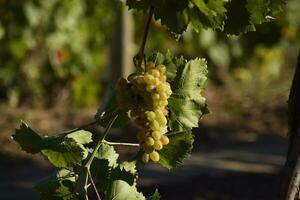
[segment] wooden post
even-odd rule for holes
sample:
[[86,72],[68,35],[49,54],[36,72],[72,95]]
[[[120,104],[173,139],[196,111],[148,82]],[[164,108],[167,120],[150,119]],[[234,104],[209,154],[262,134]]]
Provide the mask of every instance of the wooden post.
[[121,4],[118,10],[118,14],[115,26],[114,35],[112,45],[111,57],[110,62],[110,81],[112,86],[120,77],[126,77],[133,72],[134,67],[133,60],[134,53],[133,30],[133,19],[132,14],[121,2]]
[[283,173],[280,194],[280,200],[293,200],[300,199],[299,193],[300,185],[300,51],[299,54],[296,69],[290,92],[288,103],[289,115],[289,145],[287,157],[285,165],[283,169]]

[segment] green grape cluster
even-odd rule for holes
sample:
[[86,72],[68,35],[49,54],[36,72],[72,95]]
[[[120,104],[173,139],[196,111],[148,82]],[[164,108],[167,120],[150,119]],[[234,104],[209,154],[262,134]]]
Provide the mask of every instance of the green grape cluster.
[[163,145],[167,145],[169,141],[168,137],[162,133],[167,125],[167,120],[168,110],[165,108],[168,104],[168,99],[172,93],[170,86],[165,75],[166,69],[165,65],[152,66],[154,65],[148,65],[144,73],[130,75],[127,80],[123,78],[119,80],[118,87],[118,103],[120,107],[125,109],[130,110],[130,116],[134,121],[134,122],[140,129],[137,136],[141,148],[143,149],[144,153],[141,160],[146,163],[151,159],[154,162],[159,162],[159,152],[163,147]]

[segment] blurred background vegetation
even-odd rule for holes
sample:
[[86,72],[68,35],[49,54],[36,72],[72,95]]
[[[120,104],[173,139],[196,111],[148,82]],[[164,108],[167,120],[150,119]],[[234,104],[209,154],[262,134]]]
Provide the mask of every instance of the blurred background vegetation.
[[[109,61],[112,57],[113,41],[117,40],[115,35],[117,22],[120,17],[120,2],[116,1],[79,0],[75,1],[63,0],[44,1],[32,0],[21,1],[13,0],[1,0],[0,5],[0,97],[1,102],[8,102],[10,106],[49,106],[64,103],[70,103],[76,106],[94,106],[98,104],[102,96],[111,62]],[[295,0],[289,0],[285,12],[278,16],[271,23],[260,25],[255,32],[240,36],[229,36],[209,30],[204,30],[199,33],[189,30],[181,37],[175,41],[173,36],[163,27],[156,23],[152,25],[147,53],[158,51],[166,52],[168,50],[188,58],[200,56],[208,59],[212,84],[223,86],[238,83],[237,86],[247,88],[258,95],[261,90],[257,90],[258,86],[263,87],[273,86],[279,92],[283,89],[277,81],[294,62],[294,56],[299,44],[299,2]],[[135,31],[131,31],[134,36],[134,44],[129,44],[135,49],[141,38],[144,21],[142,13],[134,13],[130,19],[135,26]]]
[[[32,160],[36,159],[21,152],[17,145],[10,140],[10,136],[20,119],[24,119],[36,129],[44,133],[53,133],[77,126],[91,120],[107,89],[121,75],[126,76],[133,68],[132,58],[137,51],[142,36],[145,19],[144,13],[129,12],[118,0],[54,0],[50,1],[32,0],[21,1],[17,0],[0,0],[0,164],[0,176],[5,181],[0,182],[0,193],[6,192],[3,199],[18,199],[18,195],[14,198],[7,191],[23,191],[22,195],[35,178],[43,177],[49,167],[37,157],[40,168]],[[165,52],[169,50],[173,53],[187,58],[204,57],[208,60],[209,78],[205,94],[212,113],[203,119],[200,130],[202,137],[199,146],[207,144],[211,147],[212,141],[222,141],[226,138],[233,138],[243,142],[256,142],[261,137],[268,136],[285,138],[287,133],[287,118],[286,103],[300,45],[300,0],[288,0],[285,10],[269,23],[259,25],[256,32],[251,32],[241,36],[226,35],[209,30],[203,30],[197,33],[190,29],[177,39],[156,21],[152,23],[146,50],[147,55],[157,51]],[[35,173],[31,172],[32,177],[27,178],[29,171],[19,170],[18,164],[26,164],[27,169],[31,168],[36,169]],[[33,199],[31,188],[27,194]],[[8,169],[12,172],[11,176],[5,173]],[[278,149],[278,145],[271,148]],[[273,183],[273,179],[268,180]]]

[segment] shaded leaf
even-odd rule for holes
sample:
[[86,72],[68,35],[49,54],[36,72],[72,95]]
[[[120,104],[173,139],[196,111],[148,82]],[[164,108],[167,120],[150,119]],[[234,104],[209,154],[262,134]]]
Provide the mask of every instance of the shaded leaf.
[[119,154],[114,150],[113,146],[103,143],[100,146],[100,147],[96,155],[96,158],[101,159],[103,159],[108,160],[109,164],[109,166],[116,166],[117,164],[117,160],[119,156]]
[[145,200],[145,198],[142,193],[139,193],[136,188],[135,186],[130,186],[127,182],[120,180],[116,180],[112,182],[109,187],[106,194],[106,200]]
[[93,163],[91,168],[91,172],[92,174],[95,178],[96,185],[99,191],[105,192],[112,181],[117,180],[121,180],[125,181],[130,185],[134,185],[136,184],[137,174],[135,162],[124,162],[119,165],[117,163],[118,154],[114,151],[113,147],[106,144],[105,144],[100,147],[102,153],[97,155]]
[[160,200],[160,196],[158,190],[156,189],[153,195],[146,199],[149,200]]
[[42,180],[35,185],[35,189],[40,193],[41,197],[41,199],[46,200],[67,200],[76,199],[75,182],[75,174],[70,171],[63,169],[64,170],[60,170],[55,174],[50,176]]
[[148,1],[150,0],[127,0],[126,2],[130,9],[131,8],[141,10],[148,10],[152,5],[154,8],[154,16],[156,20],[160,20],[162,24],[166,25],[170,30],[172,32],[176,34],[182,34],[187,28],[190,23],[195,30],[198,31],[204,28],[209,28],[231,34],[238,34],[256,30],[255,29],[255,25],[260,24],[269,20],[267,16],[271,16],[281,11],[284,4],[285,4],[285,0],[232,0],[228,1],[222,0],[166,0],[162,1],[156,0]]
[[28,153],[34,154],[39,152],[42,148],[43,146],[42,142],[42,138],[29,127],[28,126],[25,122],[22,121],[20,127],[21,128],[16,129],[15,134],[11,137],[17,142],[18,142],[22,149]]
[[111,170],[110,181],[118,180],[122,180],[127,182],[128,184],[132,186],[132,185],[136,185],[137,173],[135,166],[136,168],[136,163],[134,162],[123,162],[118,166],[114,168]]
[[169,99],[169,104],[168,104],[170,112],[171,128],[173,131],[185,129],[189,130],[194,127],[198,127],[198,123],[200,119],[204,114],[208,112],[205,98],[201,94],[204,88],[204,85],[207,78],[207,67],[205,59],[196,59],[190,61],[184,66],[179,66],[176,76],[174,80],[171,84],[171,86],[173,93]]
[[176,77],[177,68],[186,64],[186,60],[182,57],[184,56],[178,57],[174,56],[169,50],[166,54],[163,54],[159,52],[152,55],[148,57],[147,62],[151,62],[155,64],[156,65],[162,64],[166,66],[166,75],[169,83],[170,82]]
[[93,177],[94,181],[99,192],[104,192],[106,191],[108,186],[109,186],[109,180],[111,169],[112,168],[109,164],[108,160],[95,158],[91,166],[91,173]]
[[82,160],[84,160],[88,153],[84,145],[90,143],[92,140],[92,135],[89,131],[80,130],[66,135],[64,134],[47,137],[48,136],[41,137],[23,122],[22,123],[19,129],[16,129],[16,133],[12,136],[14,140],[18,142],[22,148],[24,150],[29,153],[40,153],[52,164],[56,167],[61,168],[65,168],[72,169],[76,165],[81,165]]
[[226,1],[220,0],[210,0],[206,1],[202,0],[192,0],[194,1],[190,1],[189,10],[191,24],[196,31],[200,31],[203,28],[209,28],[222,30],[223,28],[223,22],[226,17],[225,15],[226,11],[225,6],[224,8],[225,2]]
[[160,157],[159,164],[168,169],[171,169],[183,163],[184,159],[186,159],[190,154],[193,147],[193,142],[194,140],[193,135],[191,131],[182,131],[182,132],[175,134],[170,133],[169,137],[168,135],[170,141],[168,145],[164,146],[164,148],[163,149],[159,151]]
[[71,169],[76,165],[81,165],[82,160],[84,160],[87,156],[88,152],[87,151],[82,144],[77,143],[74,139],[68,138],[65,139],[65,140],[60,143],[55,144],[50,147],[46,149],[41,150],[42,155],[53,165],[56,167],[60,168],[64,168]]

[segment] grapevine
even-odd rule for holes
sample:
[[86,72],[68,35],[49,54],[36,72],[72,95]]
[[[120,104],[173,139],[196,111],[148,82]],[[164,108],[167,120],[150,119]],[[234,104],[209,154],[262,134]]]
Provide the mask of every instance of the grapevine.
[[[41,155],[52,164],[56,171],[53,175],[37,183],[35,187],[39,192],[42,199],[91,199],[89,191],[94,190],[98,200],[103,198],[107,200],[146,200],[146,196],[136,190],[137,176],[136,163],[141,161],[145,164],[151,161],[167,169],[172,169],[182,164],[192,151],[194,139],[193,128],[197,128],[202,117],[209,112],[203,92],[207,78],[207,61],[202,58],[187,60],[181,56],[175,56],[170,53],[155,53],[147,57],[144,52],[147,38],[152,19],[160,20],[174,34],[182,34],[190,24],[197,32],[201,28],[210,28],[233,34],[255,30],[255,25],[269,20],[271,15],[280,10],[284,0],[272,1],[254,1],[250,0],[238,1],[201,0],[197,1],[188,0],[184,1],[167,0],[163,1],[133,0],[127,0],[126,4],[131,8],[149,12],[140,49],[134,59],[137,71],[126,78],[119,79],[115,90],[109,90],[105,99],[95,115],[95,121],[69,131],[47,137],[37,133],[24,122],[16,130],[12,138],[19,143],[22,149],[28,153]],[[108,141],[111,128],[120,128],[126,125],[131,119],[138,128],[137,138],[140,143],[120,142]],[[135,160],[120,162],[118,160],[119,155],[114,148],[115,144],[121,147],[137,147],[141,148],[134,155]],[[105,130],[100,137],[93,137],[94,133],[84,130],[87,126],[100,125]],[[160,200],[159,194],[156,190],[149,200]],[[243,13],[243,17],[236,17]]]

